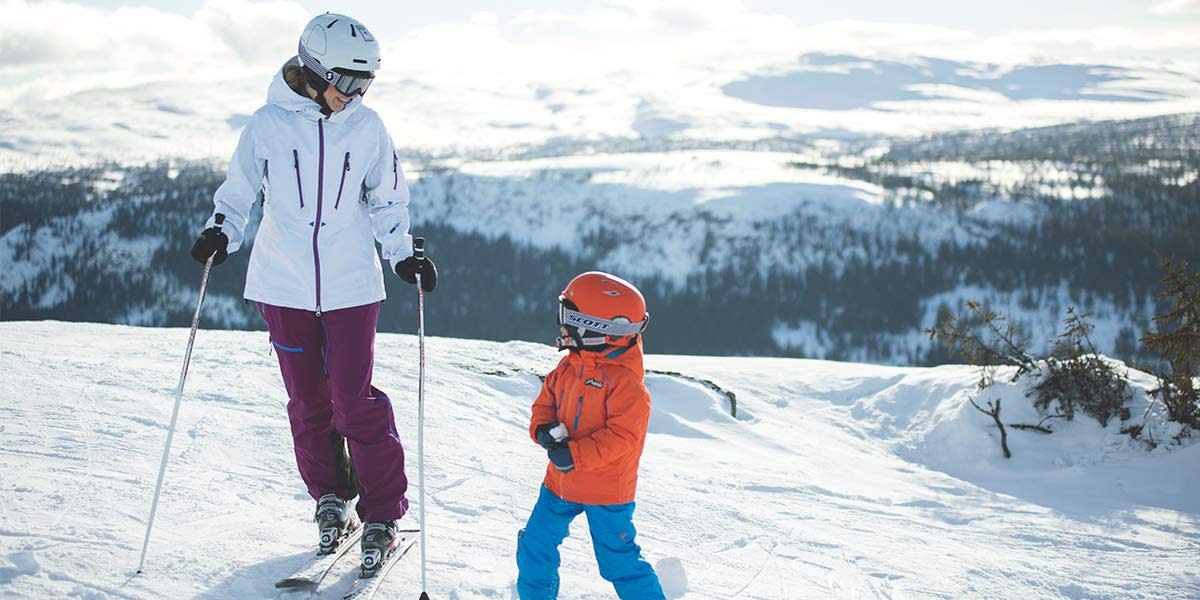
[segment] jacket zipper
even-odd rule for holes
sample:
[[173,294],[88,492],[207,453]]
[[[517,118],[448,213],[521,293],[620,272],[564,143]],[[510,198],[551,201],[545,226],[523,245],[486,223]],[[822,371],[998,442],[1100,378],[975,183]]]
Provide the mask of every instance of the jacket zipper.
[[579,427],[579,423],[581,416],[584,398],[585,397],[581,394],[578,399],[577,404],[577,408],[574,420],[574,425],[571,431],[573,433],[577,432]]
[[560,421],[559,413],[561,409],[561,406],[559,402],[559,393],[557,389],[557,384],[551,390],[552,403],[554,411],[555,421]]
[[299,204],[302,209],[304,206],[303,195],[299,165],[298,150],[293,148],[294,166],[296,175],[297,187],[299,198]]
[[346,176],[350,169],[350,165],[349,161],[350,157],[348,150],[345,154],[344,163],[336,201],[335,202],[335,210],[337,210],[340,204],[340,200]]
[[394,190],[398,189],[398,157],[395,151],[393,151],[393,163],[394,183],[393,188]]
[[322,312],[321,305],[321,287],[320,262],[318,244],[318,236],[321,225],[323,188],[324,143],[323,120],[318,120],[319,144],[318,180],[316,216],[313,225],[314,229],[312,243],[314,260],[315,282],[316,316],[320,317]]

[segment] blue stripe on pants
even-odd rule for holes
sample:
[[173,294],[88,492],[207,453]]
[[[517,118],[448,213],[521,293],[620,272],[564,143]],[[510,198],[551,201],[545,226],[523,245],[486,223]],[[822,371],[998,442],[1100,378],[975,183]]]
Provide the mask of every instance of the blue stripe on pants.
[[519,535],[517,554],[518,576],[517,587],[521,600],[553,600],[558,597],[560,556],[559,546],[568,534],[571,521],[582,512],[586,514],[601,575],[614,586],[618,596],[625,600],[656,600],[665,598],[659,581],[652,567],[641,555],[632,521],[635,503],[608,505],[589,505],[565,501],[556,496],[543,485],[537,502],[525,527]]

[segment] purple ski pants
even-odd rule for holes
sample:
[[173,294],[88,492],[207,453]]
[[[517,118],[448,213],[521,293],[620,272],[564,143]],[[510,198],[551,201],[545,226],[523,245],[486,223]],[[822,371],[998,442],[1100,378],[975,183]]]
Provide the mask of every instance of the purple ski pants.
[[348,501],[355,493],[344,480],[340,482],[332,437],[335,431],[345,438],[361,490],[357,511],[364,522],[400,519],[408,509],[407,482],[404,466],[404,451],[396,429],[391,403],[386,394],[371,385],[374,343],[380,303],[323,312],[319,319],[314,312],[259,303],[259,308],[268,327],[289,399],[287,406],[298,468],[309,493],[315,500],[327,493],[335,493]]

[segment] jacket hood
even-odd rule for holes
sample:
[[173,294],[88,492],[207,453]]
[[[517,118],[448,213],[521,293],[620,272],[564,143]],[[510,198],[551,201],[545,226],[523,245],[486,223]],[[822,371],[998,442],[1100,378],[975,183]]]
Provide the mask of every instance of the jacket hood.
[[[292,57],[278,69],[268,88],[267,103],[278,107],[288,112],[295,113],[314,121],[325,118],[321,111],[320,105],[315,101],[294,91],[284,79],[284,69],[290,66],[299,66],[303,68],[298,57]],[[331,114],[327,119],[327,123],[343,123],[355,112],[362,103],[362,97],[358,97],[349,102],[343,110]]]

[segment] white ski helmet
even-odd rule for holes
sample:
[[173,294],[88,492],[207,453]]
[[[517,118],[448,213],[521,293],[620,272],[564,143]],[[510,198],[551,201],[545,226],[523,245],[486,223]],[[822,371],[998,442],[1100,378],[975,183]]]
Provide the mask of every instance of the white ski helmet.
[[364,93],[374,76],[374,71],[380,67],[380,52],[378,42],[362,23],[350,17],[341,14],[325,13],[311,20],[300,37],[298,55],[302,62],[319,80],[333,85],[344,94]]

